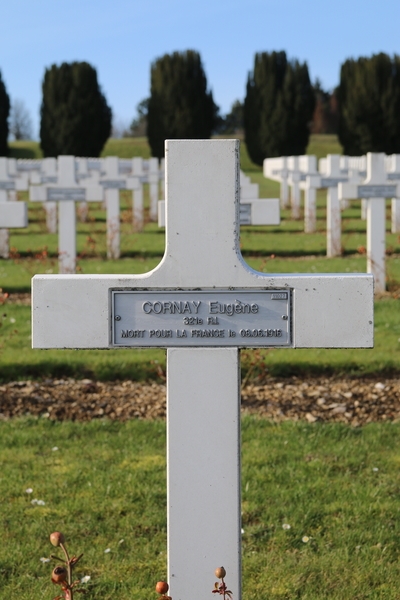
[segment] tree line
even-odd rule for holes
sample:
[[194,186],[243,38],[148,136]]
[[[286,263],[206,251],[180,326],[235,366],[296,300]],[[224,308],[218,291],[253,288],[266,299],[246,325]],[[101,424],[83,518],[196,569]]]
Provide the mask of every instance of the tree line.
[[[150,96],[137,105],[137,114],[128,133],[146,135],[153,155],[159,158],[164,156],[164,139],[208,139],[213,134],[233,134],[242,130],[250,159],[260,165],[265,157],[305,154],[310,133],[337,133],[345,154],[358,155],[373,152],[400,153],[400,57],[381,53],[372,56],[346,60],[341,66],[339,86],[332,92],[324,91],[319,81],[311,83],[307,63],[289,59],[284,51],[256,53],[253,68],[248,74],[244,101],[235,100],[229,113],[223,117],[213,99],[199,53],[193,50],[163,55],[151,64]],[[44,156],[71,154],[83,156],[99,156],[112,130],[112,112],[100,87],[95,69],[85,61],[55,65],[46,69],[42,84],[40,143]],[[25,132],[29,129],[22,105],[15,102],[11,110],[10,99],[0,73],[0,155],[7,156],[10,112],[12,132],[17,140],[22,131],[25,117]]]

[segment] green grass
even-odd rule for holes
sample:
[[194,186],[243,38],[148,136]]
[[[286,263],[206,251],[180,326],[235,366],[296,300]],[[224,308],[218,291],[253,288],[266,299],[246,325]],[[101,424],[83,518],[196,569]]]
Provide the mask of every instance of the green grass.
[[[276,425],[262,419],[245,417],[242,426],[242,467],[243,585],[245,600],[302,598],[309,600],[328,598],[339,600],[346,598],[389,600],[398,598],[399,564],[399,500],[400,486],[398,441],[400,424],[372,424],[358,430],[342,425],[287,423]],[[130,421],[124,424],[100,420],[87,423],[57,423],[29,418],[0,423],[0,495],[2,506],[0,560],[0,597],[13,599],[50,598],[56,591],[49,579],[53,563],[43,564],[39,559],[55,552],[47,538],[54,529],[64,531],[71,553],[85,553],[75,575],[90,575],[90,597],[111,600],[141,599],[154,596],[154,582],[166,577],[165,425],[161,422]],[[196,573],[191,573],[194,599],[196,595]],[[32,498],[44,500],[45,506],[31,505]],[[214,581],[210,572],[210,593]],[[31,496],[24,491],[33,488]]]
[[19,158],[38,159],[43,157],[42,152],[39,143],[35,141],[19,140],[19,141],[8,142],[9,148],[9,156],[15,158]]
[[[152,155],[146,137],[137,137],[135,138],[127,138],[117,139],[111,138],[107,141],[103,150],[101,156],[118,156],[121,158],[131,158],[135,156],[140,156],[144,158],[148,158]],[[342,153],[342,149],[335,135],[328,134],[326,135],[311,135],[307,150],[307,154],[316,154],[318,158],[325,156],[329,153]],[[39,142],[22,140],[9,142],[10,156],[16,158],[41,158],[42,154]],[[262,169],[250,161],[242,135],[238,137],[242,140],[241,149],[241,166],[243,170],[247,172],[252,171],[256,172]],[[229,136],[215,136],[218,138],[235,138],[239,136],[231,135]]]

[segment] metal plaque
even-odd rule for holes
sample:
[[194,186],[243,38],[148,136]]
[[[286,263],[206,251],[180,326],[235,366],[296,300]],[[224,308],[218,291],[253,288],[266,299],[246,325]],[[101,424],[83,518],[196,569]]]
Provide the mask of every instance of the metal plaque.
[[240,225],[251,225],[252,223],[251,214],[252,216],[252,208],[251,203],[240,203],[239,208],[240,206],[240,211],[239,215],[240,221]]
[[0,181],[0,189],[3,190],[14,190],[15,188],[15,182],[13,181]]
[[56,187],[52,188],[48,188],[47,193],[47,201],[61,201],[65,200],[82,201],[86,200],[86,188],[59,188]]
[[117,289],[111,290],[110,307],[110,346],[116,347],[292,347],[291,327],[291,291],[278,289],[256,290],[248,290],[172,291],[168,290],[142,291]]
[[368,184],[358,186],[358,198],[386,198],[395,197],[397,193],[397,185],[366,185]]
[[335,187],[336,186],[340,183],[349,181],[347,177],[323,177],[322,179],[321,177],[320,187],[323,188]]
[[105,189],[126,189],[126,180],[100,180],[100,185]]

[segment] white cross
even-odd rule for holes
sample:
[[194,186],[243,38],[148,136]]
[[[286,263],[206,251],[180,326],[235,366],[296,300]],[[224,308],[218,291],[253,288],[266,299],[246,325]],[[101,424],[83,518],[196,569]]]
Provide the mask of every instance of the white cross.
[[341,253],[341,209],[338,197],[338,184],[344,182],[348,182],[353,175],[344,175],[340,168],[340,155],[327,155],[325,166],[325,173],[322,175],[308,175],[302,186],[305,191],[305,197],[313,196],[314,200],[313,204],[314,212],[308,216],[314,222],[314,227],[309,226],[305,231],[315,231],[315,197],[317,189],[327,189],[327,257],[339,256]]
[[[28,189],[28,180],[27,176],[16,177],[16,176],[10,175],[10,165],[15,168],[15,159],[8,159],[5,157],[0,157],[0,203],[3,203],[16,200],[16,192],[26,190]],[[0,226],[0,257],[4,258],[8,258],[9,254],[9,234],[6,226]]]
[[165,254],[160,264],[151,272],[138,275],[38,275],[33,278],[33,348],[104,348],[161,346],[167,348],[167,453],[168,575],[173,599],[208,598],[215,567],[223,564],[229,575],[229,586],[236,600],[241,598],[240,411],[240,347],[370,347],[373,343],[373,277],[366,274],[267,274],[254,271],[244,261],[239,250],[239,140],[175,140],[166,142],[166,192],[167,214]]
[[[30,174],[30,183],[34,185],[47,184],[52,183],[56,184],[58,179],[57,164],[57,159],[54,157],[48,157],[37,162],[40,166],[38,171],[33,170]],[[57,233],[57,202],[52,202],[49,201],[42,203],[46,214],[46,225],[48,233]]]
[[373,273],[375,282],[375,292],[383,292],[386,288],[386,268],[385,263],[386,241],[386,220],[385,199],[389,197],[400,197],[400,184],[389,182],[385,171],[385,155],[381,153],[367,153],[367,179],[361,184],[340,183],[338,187],[339,199],[354,199],[359,198],[367,200],[367,272]]
[[288,183],[288,179],[289,173],[287,165],[287,157],[278,157],[276,158],[268,158],[263,161],[263,171],[264,177],[281,182],[280,183],[280,194],[281,208],[283,209],[287,208],[289,204]]
[[75,171],[75,156],[58,156],[58,175],[56,184],[51,182],[43,185],[30,187],[30,200],[44,202],[57,202],[59,206],[59,236],[58,240],[59,262],[59,269],[60,273],[74,273],[76,268],[76,217],[75,202],[90,201],[103,201],[103,188],[98,185],[89,184],[87,185],[77,183]]
[[[104,169],[105,173],[100,179],[100,185],[104,187],[106,205],[107,237],[107,257],[110,259],[118,259],[120,256],[120,202],[119,193],[121,189],[132,190],[139,193],[133,197],[133,210],[139,212],[138,207],[135,208],[135,199],[142,198],[141,185],[138,177],[129,177],[120,174],[118,157],[113,157],[109,156],[104,159]],[[144,220],[142,216],[141,222]]]

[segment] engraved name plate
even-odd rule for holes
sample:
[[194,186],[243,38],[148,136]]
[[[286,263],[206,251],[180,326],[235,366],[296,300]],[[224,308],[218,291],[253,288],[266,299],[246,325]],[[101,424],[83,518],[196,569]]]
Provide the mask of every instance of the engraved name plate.
[[346,177],[325,177],[321,178],[320,187],[323,188],[334,187],[338,185],[339,183],[348,181]]
[[15,182],[13,181],[0,181],[0,189],[5,190],[14,190],[15,188]]
[[47,193],[47,201],[60,201],[65,200],[82,201],[86,200],[86,188],[58,188],[48,188]]
[[249,290],[171,291],[167,290],[149,291],[111,290],[110,307],[110,346],[116,347],[292,347],[291,327],[291,291],[275,289],[261,290]]
[[397,190],[397,185],[364,185],[358,186],[358,197],[363,198],[388,198],[396,196]]
[[126,181],[124,180],[105,180],[101,181],[100,179],[100,185],[105,189],[126,189]]
[[251,204],[249,203],[240,203],[239,208],[240,206],[240,224],[243,225],[251,225]]

